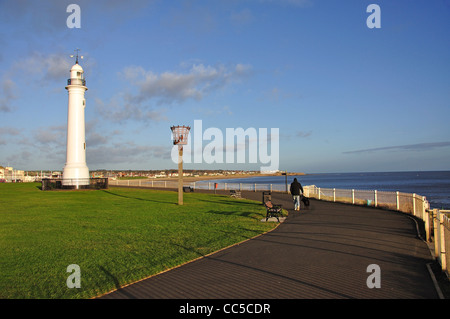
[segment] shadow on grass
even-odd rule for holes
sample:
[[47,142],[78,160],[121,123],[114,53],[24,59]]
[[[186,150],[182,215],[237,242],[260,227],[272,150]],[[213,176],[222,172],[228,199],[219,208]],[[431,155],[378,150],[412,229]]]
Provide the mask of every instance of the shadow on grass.
[[[244,240],[252,238],[258,235],[260,235],[263,233],[259,230],[251,229],[244,227],[240,227],[238,228],[239,232],[238,234],[244,239],[242,240]],[[234,236],[238,233],[235,232],[220,230],[220,232],[227,236]]]
[[[121,288],[120,284],[117,278],[106,269],[102,266],[99,266],[100,270],[104,272],[114,283],[115,286],[117,290],[120,290]],[[135,296],[129,293],[124,289],[120,291],[122,294],[131,299],[137,299]]]
[[177,203],[170,201],[163,201],[159,200],[147,199],[137,197],[127,196],[111,192],[112,191],[103,190],[102,192],[112,195],[120,197],[129,199],[133,199],[138,200],[151,202],[168,204],[177,205]]
[[209,214],[226,215],[233,215],[247,217],[252,217],[258,214],[254,212],[242,211],[244,212],[236,211],[224,211],[210,210],[205,213]]
[[[232,237],[236,238],[234,243],[223,245],[222,246],[226,247],[235,245],[247,240],[254,238],[259,235],[263,235],[261,231],[244,227],[238,227],[235,231],[231,231],[219,230],[219,232],[228,237]],[[177,243],[172,243],[170,244],[187,251],[193,253],[199,257],[206,257],[212,253],[213,254],[221,249],[219,247],[215,250],[209,246],[211,244],[208,242],[202,247],[193,247],[184,245]],[[207,247],[206,252],[202,250]]]
[[251,206],[255,207],[257,206],[261,206],[261,203],[256,202],[236,201],[229,199],[217,199],[213,200],[201,199],[199,197],[198,201],[208,202],[216,204],[221,204],[232,205],[247,206]]

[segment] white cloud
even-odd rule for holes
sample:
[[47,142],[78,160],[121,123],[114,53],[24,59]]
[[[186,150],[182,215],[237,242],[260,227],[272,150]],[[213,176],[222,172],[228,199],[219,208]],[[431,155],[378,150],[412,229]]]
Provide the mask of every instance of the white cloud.
[[128,120],[133,120],[145,122],[152,121],[164,121],[168,119],[164,114],[166,109],[160,109],[156,110],[150,109],[148,105],[139,105],[131,103],[124,101],[120,94],[111,98],[106,104],[102,99],[98,98],[95,99],[95,107],[96,111],[102,115],[102,117],[118,123],[122,123]]
[[11,107],[12,100],[16,98],[15,93],[14,95],[15,86],[16,88],[15,82],[10,79],[4,79],[1,84],[1,89],[2,95],[0,98],[0,112],[11,112],[12,110],[12,105]]
[[26,57],[17,59],[4,73],[2,81],[0,83],[0,112],[10,112],[14,110],[13,101],[19,98],[16,81],[18,83],[23,81],[41,86],[48,86],[50,82],[61,82],[69,76],[69,71],[73,63],[70,59],[68,54],[60,53],[56,53],[45,55],[41,53],[35,52]]
[[110,145],[105,145],[89,149],[87,153],[87,161],[89,165],[95,166],[99,165],[103,167],[106,165],[117,164],[121,164],[128,168],[131,164],[140,164],[147,163],[152,158],[166,159],[170,160],[170,147],[154,146],[149,146],[137,145],[132,142],[125,142],[125,143]]
[[5,145],[10,141],[12,136],[18,136],[20,135],[20,131],[18,129],[10,127],[0,127],[0,145]]
[[313,131],[299,131],[296,133],[296,137],[305,138],[311,136],[312,132]]
[[60,53],[56,53],[45,55],[38,52],[34,52],[29,56],[19,60],[11,67],[11,73],[24,72],[28,76],[32,75],[35,76],[41,76],[41,79],[46,81],[50,80],[59,81],[68,77],[73,61],[69,58],[69,54]]
[[20,131],[18,129],[11,127],[0,127],[0,135],[11,135],[15,136],[20,135]]
[[11,29],[22,28],[29,32],[25,33],[26,37],[44,34],[57,34],[60,30],[64,30],[66,26],[66,20],[69,15],[66,11],[69,4],[75,3],[81,7],[82,17],[82,28],[91,26],[94,20],[86,18],[88,17],[102,14],[109,19],[102,19],[107,28],[132,18],[142,10],[153,2],[148,0],[130,0],[126,1],[120,0],[98,0],[94,1],[88,0],[47,0],[43,1],[23,0],[16,0],[14,1],[0,1],[0,18],[5,21],[9,25]]
[[251,70],[251,66],[242,64],[238,64],[230,69],[222,65],[214,66],[206,66],[202,64],[194,64],[187,73],[167,72],[156,74],[151,71],[147,71],[140,67],[128,67],[123,71],[123,75],[134,86],[138,89],[137,93],[128,95],[130,102],[137,103],[152,99],[156,99],[158,104],[167,103],[182,102],[188,99],[193,99],[200,100],[207,94],[214,90],[220,89],[231,82],[235,81],[249,74]]
[[37,144],[49,147],[62,148],[66,143],[66,125],[61,125],[59,126],[41,127],[34,131],[33,135],[35,140]]
[[438,142],[422,143],[402,145],[392,146],[380,147],[376,148],[364,149],[352,151],[346,151],[342,154],[358,154],[371,152],[388,151],[420,151],[420,152],[432,150],[432,149],[448,147],[450,146],[450,142]]
[[192,110],[195,112],[201,114],[205,116],[222,116],[226,115],[230,116],[234,114],[233,113],[230,108],[230,107],[226,105],[220,108],[212,108],[200,107],[196,107]]
[[[131,84],[131,88],[117,93],[107,101],[96,97],[95,104],[96,111],[106,118],[115,122],[124,122],[128,120],[134,120],[146,122],[151,121],[166,121],[167,105],[184,102],[189,99],[200,100],[209,93],[220,89],[233,82],[237,82],[250,74],[252,69],[250,65],[238,64],[228,68],[223,65],[213,66],[201,64],[194,64],[185,73],[169,71],[158,74],[138,66],[125,67],[119,75]],[[220,112],[232,114],[228,107],[224,107]]]
[[19,152],[11,155],[6,158],[6,162],[9,163],[14,163],[15,166],[18,166],[25,165],[34,158],[32,153],[28,151],[24,150],[24,151]]
[[289,5],[299,7],[308,7],[312,5],[312,0],[259,0],[260,2],[265,3],[269,3],[285,5]]
[[249,9],[244,9],[241,11],[232,13],[230,17],[230,20],[233,25],[237,27],[240,27],[244,25],[249,24],[254,21],[254,17],[252,13]]

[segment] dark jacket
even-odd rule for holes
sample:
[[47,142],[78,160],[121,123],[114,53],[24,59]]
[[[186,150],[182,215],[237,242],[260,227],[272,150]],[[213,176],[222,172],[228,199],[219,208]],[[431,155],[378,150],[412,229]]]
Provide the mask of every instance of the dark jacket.
[[293,182],[290,186],[290,191],[292,195],[301,195],[302,192],[303,194],[303,189],[302,185],[298,182],[296,178],[295,178]]

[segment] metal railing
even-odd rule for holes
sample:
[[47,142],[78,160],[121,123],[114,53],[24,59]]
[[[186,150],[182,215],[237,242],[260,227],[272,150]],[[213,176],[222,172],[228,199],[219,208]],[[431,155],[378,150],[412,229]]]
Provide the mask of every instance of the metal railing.
[[[228,182],[224,183],[204,182],[185,182],[182,186],[187,186],[194,189],[211,190],[228,190],[251,191],[264,191],[285,192],[285,185],[275,184],[245,183]],[[178,181],[176,180],[171,181],[163,180],[149,180],[145,179],[127,180],[114,180],[110,179],[109,184],[115,186],[149,187],[150,188],[160,188],[177,189],[178,185]]]
[[429,204],[425,197],[420,195],[400,192],[390,192],[374,190],[337,189],[335,188],[320,188],[313,185],[305,187],[305,196],[325,200],[337,202],[342,202],[376,207],[399,211],[413,215],[424,220],[424,214],[427,209],[429,209]]
[[[446,210],[430,209],[430,205],[425,196],[415,194],[399,192],[390,192],[374,190],[339,189],[333,188],[321,188],[314,185],[303,186],[305,196],[311,198],[322,200],[368,206],[397,211],[412,215],[424,221],[426,232],[427,242],[434,242],[434,253],[436,258],[442,266],[442,270],[449,276],[450,262],[450,258],[447,253],[450,252],[450,210]],[[188,186],[193,189],[216,190],[263,191],[278,192],[286,192],[286,185],[280,184],[238,183],[230,181],[218,183],[212,182],[186,182],[183,186]],[[110,180],[108,184],[118,186],[128,186],[158,188],[177,189],[178,185],[178,181],[141,180]]]
[[440,264],[443,271],[449,276],[450,263],[450,259],[448,255],[450,251],[450,217],[449,219],[450,210],[427,209],[425,213],[424,220],[425,224],[426,238],[427,242],[434,243],[434,256]]
[[[109,181],[109,185],[116,186],[142,187],[156,188],[160,188],[177,189],[178,187],[178,181],[152,180],[141,179],[131,180],[118,180],[110,179]],[[190,183],[184,183],[184,186],[190,186]]]
[[86,80],[84,79],[72,78],[67,80],[67,85],[79,85],[86,86]]
[[398,211],[415,216],[424,222],[426,234],[426,241],[429,243],[434,243],[434,247],[429,246],[434,253],[434,256],[441,266],[442,271],[449,277],[450,259],[448,255],[450,251],[450,210],[430,209],[430,205],[425,196],[415,194],[398,192],[388,192],[373,190],[349,190],[330,188],[319,188],[313,185],[304,187],[305,191],[305,196],[312,198],[337,202],[342,202],[376,207]]

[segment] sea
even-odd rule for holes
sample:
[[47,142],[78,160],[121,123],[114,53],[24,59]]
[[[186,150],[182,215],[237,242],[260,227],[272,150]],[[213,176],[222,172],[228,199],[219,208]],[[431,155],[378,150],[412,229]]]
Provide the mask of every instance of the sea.
[[[378,172],[356,173],[330,173],[295,175],[288,175],[287,181],[289,185],[295,177],[303,185],[314,185],[318,187],[328,188],[369,190],[388,191],[397,191],[407,193],[414,193],[426,197],[430,204],[430,208],[446,209],[450,209],[450,171],[410,171],[406,172]],[[260,176],[256,177],[233,179],[233,182],[242,183],[281,184],[285,186],[286,180],[286,176]],[[229,178],[228,180],[216,180],[207,182],[232,182]]]

